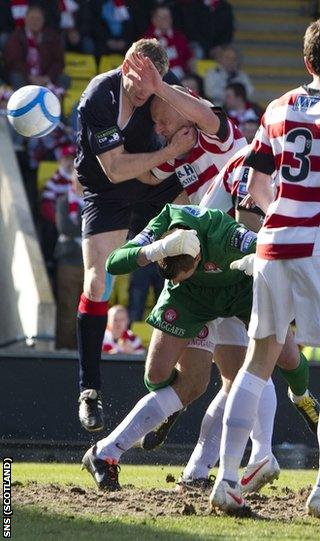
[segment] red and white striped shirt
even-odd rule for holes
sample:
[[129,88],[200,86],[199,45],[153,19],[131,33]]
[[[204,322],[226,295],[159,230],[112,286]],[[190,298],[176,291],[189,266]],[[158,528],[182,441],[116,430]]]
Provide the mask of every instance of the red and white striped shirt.
[[171,160],[153,169],[152,172],[157,178],[164,179],[176,172],[177,176],[183,187],[186,191],[192,204],[199,204],[203,196],[216,176],[232,155],[246,145],[246,140],[238,129],[229,118],[227,119],[228,127],[228,133],[226,138],[222,140],[216,135],[210,135],[198,129],[198,136],[196,144],[192,150],[184,157]]
[[110,352],[115,353],[123,353],[124,351],[122,346],[123,342],[128,342],[133,349],[133,353],[136,354],[144,353],[145,351],[141,342],[140,338],[133,334],[131,330],[126,330],[121,336],[118,340],[115,340],[110,330],[106,329],[103,340],[102,351],[106,352],[106,353]]
[[207,208],[219,209],[227,213],[233,217],[235,216],[235,205],[236,199],[243,199],[247,194],[247,182],[249,167],[244,165],[244,161],[250,149],[250,145],[246,145],[237,152],[226,164],[211,184],[201,200],[200,205]]
[[269,105],[262,119],[261,125],[252,144],[252,149],[246,160],[246,164],[263,173],[270,174],[275,170],[276,199],[269,207],[263,226],[258,235],[257,254],[264,259],[282,259],[308,257],[314,253],[314,244],[320,223],[320,92],[304,87],[300,87],[287,93]]

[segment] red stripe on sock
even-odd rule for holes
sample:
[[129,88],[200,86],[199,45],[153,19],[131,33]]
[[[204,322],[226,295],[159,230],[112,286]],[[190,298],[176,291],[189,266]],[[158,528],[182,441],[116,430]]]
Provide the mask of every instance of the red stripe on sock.
[[94,316],[104,316],[107,314],[108,308],[108,302],[104,301],[98,301],[100,302],[93,301],[89,299],[82,293],[81,295],[79,304],[78,308],[78,312],[83,313]]

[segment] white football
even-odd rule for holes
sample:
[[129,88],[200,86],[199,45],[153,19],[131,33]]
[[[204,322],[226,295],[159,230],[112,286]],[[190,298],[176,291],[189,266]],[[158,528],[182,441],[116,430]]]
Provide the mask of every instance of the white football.
[[27,85],[14,92],[10,98],[7,105],[7,116],[10,123],[18,133],[26,137],[39,137],[49,134],[58,124],[60,119],[61,109],[59,100],[52,91],[45,87],[34,85]]

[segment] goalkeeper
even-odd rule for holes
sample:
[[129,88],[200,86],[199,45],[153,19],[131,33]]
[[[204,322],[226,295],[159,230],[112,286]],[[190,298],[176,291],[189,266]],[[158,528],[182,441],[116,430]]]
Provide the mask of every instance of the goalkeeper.
[[83,458],[83,465],[91,474],[100,488],[115,490],[119,488],[118,475],[118,461],[123,452],[130,448],[147,433],[176,411],[180,410],[194,398],[194,388],[202,368],[201,363],[197,363],[186,372],[178,361],[190,339],[198,334],[206,322],[219,317],[237,316],[245,322],[249,321],[252,298],[252,278],[237,270],[231,270],[230,265],[233,261],[255,252],[256,235],[221,211],[194,206],[178,206],[167,204],[163,210],[138,236],[111,254],[107,261],[107,270],[112,274],[124,274],[157,260],[161,272],[167,281],[156,305],[148,318],[148,322],[155,327],[146,361],[145,382],[150,393],[143,397],[129,414],[111,434],[89,449]]

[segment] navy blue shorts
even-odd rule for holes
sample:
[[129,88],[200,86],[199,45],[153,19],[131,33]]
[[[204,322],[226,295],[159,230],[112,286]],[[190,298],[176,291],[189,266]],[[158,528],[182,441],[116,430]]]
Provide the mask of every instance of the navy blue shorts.
[[175,174],[156,186],[150,186],[146,185],[142,196],[140,195],[139,200],[130,198],[130,191],[128,190],[127,197],[119,199],[115,197],[116,191],[109,195],[105,194],[95,194],[90,192],[85,189],[84,194],[85,203],[82,213],[82,237],[86,238],[100,233],[126,229],[130,230],[132,225],[133,211],[136,204],[146,203],[146,219],[144,224],[142,219],[138,231],[132,231],[135,233],[139,232],[153,216],[158,214],[166,203],[173,202],[183,189]]

